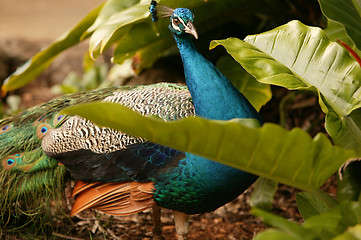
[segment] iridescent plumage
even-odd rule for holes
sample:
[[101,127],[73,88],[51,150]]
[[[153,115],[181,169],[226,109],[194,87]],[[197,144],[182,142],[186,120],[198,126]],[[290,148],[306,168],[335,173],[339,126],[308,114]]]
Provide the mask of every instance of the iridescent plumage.
[[[9,229],[17,227],[17,223],[22,221],[24,213],[29,215],[28,221],[33,221],[34,225],[41,227],[41,218],[50,217],[55,202],[60,201],[64,197],[64,179],[66,175],[66,168],[58,163],[51,155],[59,159],[66,154],[73,154],[71,160],[77,153],[80,159],[85,159],[85,150],[89,156],[110,155],[115,152],[121,152],[129,146],[134,145],[126,154],[133,155],[132,151],[140,156],[151,153],[154,163],[165,154],[171,154],[169,149],[160,148],[150,151],[154,147],[143,139],[135,137],[107,128],[101,128],[86,120],[76,116],[70,116],[58,115],[59,111],[67,107],[82,103],[96,101],[107,101],[125,105],[145,115],[156,115],[166,120],[172,120],[194,115],[194,108],[187,88],[180,85],[163,83],[144,86],[127,86],[97,90],[71,95],[63,96],[10,117],[0,120],[0,157],[1,161],[0,174],[0,186],[3,190],[0,196],[1,229]],[[137,148],[137,144],[142,144],[147,153],[142,152],[141,148]],[[79,180],[75,170],[72,174]],[[86,174],[84,170],[80,168],[79,172]],[[84,180],[98,180],[92,177]],[[122,177],[130,177],[129,172]],[[121,173],[116,178],[121,179]],[[142,160],[139,165],[145,164]],[[93,161],[86,164],[91,165]]]
[[[252,184],[258,178],[253,175],[192,154],[178,151],[152,143],[138,137],[131,136],[106,128],[101,128],[88,121],[76,116],[72,117],[55,115],[63,107],[90,101],[103,100],[123,104],[145,115],[152,114],[169,121],[195,115],[211,119],[226,120],[234,118],[254,118],[262,122],[260,116],[248,101],[229,81],[225,76],[197,51],[191,37],[199,38],[194,26],[194,15],[190,10],[183,8],[172,9],[168,8],[157,9],[150,7],[156,17],[155,10],[170,17],[170,29],[178,46],[182,59],[186,81],[189,91],[184,87],[167,84],[139,87],[95,91],[69,97],[64,97],[27,111],[19,115],[20,122],[14,117],[3,120],[0,125],[0,139],[6,139],[6,144],[0,145],[0,155],[3,159],[0,176],[12,177],[10,173],[21,173],[12,179],[19,180],[19,186],[25,186],[24,192],[30,192],[39,185],[44,187],[52,186],[50,192],[57,188],[57,183],[47,184],[51,179],[40,176],[46,171],[60,171],[56,178],[61,183],[65,168],[57,166],[57,161],[65,165],[74,179],[79,180],[74,190],[75,201],[72,214],[76,213],[88,208],[93,208],[115,215],[123,215],[135,213],[156,205],[176,211],[176,226],[179,238],[184,239],[188,231],[185,222],[187,218],[184,214],[194,214],[213,211],[234,199]],[[36,169],[40,169],[38,181],[30,185],[19,177],[36,175]],[[11,199],[6,197],[0,200],[9,206],[13,200],[20,197],[18,192]],[[34,151],[37,155],[30,160],[21,160]],[[6,192],[8,196],[15,192],[15,185],[11,185],[13,189]]]

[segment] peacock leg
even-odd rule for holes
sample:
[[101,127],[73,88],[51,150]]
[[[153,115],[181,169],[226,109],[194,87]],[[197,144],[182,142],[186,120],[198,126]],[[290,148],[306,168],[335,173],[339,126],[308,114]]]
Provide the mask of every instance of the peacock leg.
[[161,235],[162,234],[161,223],[161,209],[160,207],[155,205],[155,206],[152,207],[152,211],[153,227],[153,239],[156,240],[161,240],[163,239]]
[[174,216],[175,226],[177,234],[178,240],[186,240],[187,238],[188,233],[189,229],[189,215],[179,212],[175,211],[173,212]]

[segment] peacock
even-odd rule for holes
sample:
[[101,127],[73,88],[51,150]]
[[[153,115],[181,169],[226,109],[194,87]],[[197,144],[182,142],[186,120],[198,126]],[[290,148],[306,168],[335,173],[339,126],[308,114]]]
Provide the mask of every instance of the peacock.
[[144,115],[156,115],[168,122],[195,115],[208,119],[227,120],[235,118],[253,118],[262,123],[261,117],[249,102],[216,67],[198,52],[192,38],[198,39],[197,31],[194,26],[194,15],[189,9],[183,8],[172,9],[164,6],[157,9],[153,6],[152,18],[157,20],[155,10],[163,17],[170,17],[169,28],[175,40],[182,59],[187,87],[175,84],[164,83],[141,86],[127,86],[97,90],[71,95],[63,96],[0,121],[0,155],[2,163],[0,175],[0,186],[4,193],[0,197],[0,205],[2,209],[2,224],[12,215],[11,210],[24,213],[24,209],[32,214],[33,202],[28,200],[34,198],[40,202],[35,209],[53,207],[53,197],[57,197],[64,187],[64,177],[69,171],[72,178],[77,180],[72,195],[75,199],[70,215],[76,214],[86,209],[96,209],[112,215],[130,215],[157,206],[173,210],[178,239],[186,239],[188,231],[188,215],[213,211],[234,199],[241,194],[256,180],[257,176],[221,164],[193,154],[176,150],[150,142],[144,139],[104,127],[100,127],[89,121],[78,116],[67,116],[58,113],[64,108],[91,101],[102,101],[122,104]]

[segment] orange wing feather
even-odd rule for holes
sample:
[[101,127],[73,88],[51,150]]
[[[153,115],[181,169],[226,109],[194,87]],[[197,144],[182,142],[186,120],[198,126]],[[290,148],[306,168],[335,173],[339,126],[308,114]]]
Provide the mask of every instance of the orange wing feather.
[[152,182],[141,183],[137,182],[125,182],[103,183],[96,182],[92,183],[88,183],[80,181],[77,181],[71,196],[75,196],[75,200],[70,215],[72,216],[86,209],[96,209],[112,215],[129,215],[143,211],[149,208],[155,204],[153,197],[153,192],[154,186]]

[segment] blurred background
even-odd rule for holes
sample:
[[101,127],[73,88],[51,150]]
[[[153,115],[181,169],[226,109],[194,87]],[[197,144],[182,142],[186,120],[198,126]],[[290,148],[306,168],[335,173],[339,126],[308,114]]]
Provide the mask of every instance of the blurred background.
[[[66,0],[58,1],[36,0],[0,0],[0,83],[41,49],[47,46],[77,24],[81,20],[93,9],[105,1],[101,0]],[[52,86],[63,82],[71,71],[80,76],[83,72],[82,60],[87,48],[87,40],[85,42],[67,50],[58,57],[45,72],[34,81],[27,86],[15,92],[11,98],[7,100],[7,111],[11,113],[20,109],[24,109],[49,100],[55,96],[56,94],[48,89]]]
[[13,38],[25,38],[28,40],[46,40],[51,41],[57,38],[76,23],[80,21],[89,11],[103,2],[102,0],[65,0],[59,1],[37,0],[0,0],[0,39]]

